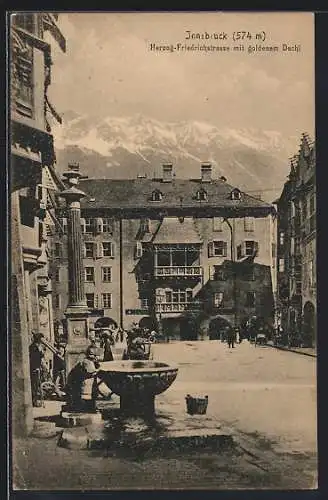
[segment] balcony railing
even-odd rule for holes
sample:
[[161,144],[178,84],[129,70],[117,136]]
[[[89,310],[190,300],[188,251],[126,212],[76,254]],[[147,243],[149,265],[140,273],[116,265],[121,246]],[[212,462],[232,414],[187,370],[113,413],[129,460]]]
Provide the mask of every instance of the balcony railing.
[[155,304],[155,308],[156,312],[160,313],[181,312],[188,310],[195,310],[199,309],[201,305],[201,301],[195,301],[191,302],[181,303],[183,302],[177,303],[166,303],[164,302]]
[[200,277],[202,274],[202,267],[198,266],[165,266],[161,267],[154,267],[154,276],[157,277]]

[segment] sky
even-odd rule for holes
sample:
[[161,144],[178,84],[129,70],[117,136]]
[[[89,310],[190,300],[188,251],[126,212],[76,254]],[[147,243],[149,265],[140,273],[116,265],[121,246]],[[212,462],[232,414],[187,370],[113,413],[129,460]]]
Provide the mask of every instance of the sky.
[[[53,44],[52,84],[49,89],[49,95],[59,113],[71,111],[101,119],[112,116],[128,116],[138,113],[164,121],[180,121],[191,120],[204,121],[219,127],[246,129],[276,130],[288,135],[298,136],[305,131],[314,136],[314,18],[312,13],[199,13],[60,13],[58,24],[67,41],[67,51],[65,55]],[[230,40],[214,40],[205,44],[232,46],[237,44],[230,39],[234,31],[248,31],[252,34],[265,32],[264,46],[288,44],[301,44],[301,52],[229,52],[157,52],[148,50],[151,42],[160,45],[183,43],[199,43],[199,40],[185,41],[187,30],[200,33],[226,32]],[[245,42],[246,47],[261,43],[253,40]]]

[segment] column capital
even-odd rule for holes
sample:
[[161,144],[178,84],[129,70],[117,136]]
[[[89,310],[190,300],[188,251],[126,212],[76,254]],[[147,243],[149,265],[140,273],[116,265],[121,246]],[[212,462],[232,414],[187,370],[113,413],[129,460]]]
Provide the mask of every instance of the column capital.
[[80,199],[86,197],[86,195],[84,192],[73,186],[72,186],[59,193],[61,194],[59,195],[64,198],[68,204],[73,202],[76,201],[80,201]]

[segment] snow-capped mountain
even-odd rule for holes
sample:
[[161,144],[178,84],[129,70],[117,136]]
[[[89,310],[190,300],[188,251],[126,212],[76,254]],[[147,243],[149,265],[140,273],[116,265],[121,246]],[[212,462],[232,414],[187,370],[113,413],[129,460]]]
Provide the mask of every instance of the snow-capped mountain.
[[63,115],[63,125],[53,127],[57,157],[57,168],[59,172],[63,171],[71,161],[79,162],[83,172],[90,177],[135,178],[138,174],[150,176],[160,176],[162,162],[173,162],[176,178],[198,178],[200,174],[200,164],[207,160],[213,164],[213,176],[217,178],[224,175],[230,183],[250,192],[265,190],[263,198],[272,200],[275,195],[274,188],[279,193],[288,173],[288,158],[298,150],[299,137],[286,138],[276,131],[220,129],[210,124],[196,121],[190,122],[163,122],[140,115],[128,117],[109,117],[101,121],[88,116],[82,116],[70,111]]

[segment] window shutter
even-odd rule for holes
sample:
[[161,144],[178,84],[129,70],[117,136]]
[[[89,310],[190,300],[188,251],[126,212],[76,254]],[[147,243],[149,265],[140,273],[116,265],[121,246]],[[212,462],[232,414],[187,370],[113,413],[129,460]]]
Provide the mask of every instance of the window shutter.
[[81,225],[81,229],[82,233],[85,233],[86,231],[86,223],[84,218],[82,218],[80,219]]
[[227,242],[224,242],[223,245],[223,256],[226,257],[227,257]]
[[67,234],[67,218],[63,218],[62,221],[63,230],[64,234]]
[[137,259],[142,257],[143,252],[142,243],[139,241],[136,242],[135,251],[135,258]]
[[103,256],[103,248],[102,243],[94,243],[94,253],[96,258],[102,258]]
[[103,231],[103,219],[101,218],[97,218],[96,221],[96,232],[98,233],[102,233]]
[[246,245],[245,240],[243,243],[242,241],[241,248],[241,257],[245,257],[246,253]]
[[214,244],[213,242],[209,242],[208,245],[208,257],[213,257],[214,255]]
[[259,251],[259,245],[257,241],[255,242],[254,243],[254,252],[256,256],[258,255]]
[[115,257],[116,248],[115,247],[115,243],[113,242],[111,242],[111,257]]
[[84,243],[82,246],[82,257],[85,258],[86,258],[86,246]]

